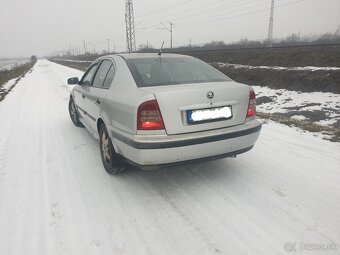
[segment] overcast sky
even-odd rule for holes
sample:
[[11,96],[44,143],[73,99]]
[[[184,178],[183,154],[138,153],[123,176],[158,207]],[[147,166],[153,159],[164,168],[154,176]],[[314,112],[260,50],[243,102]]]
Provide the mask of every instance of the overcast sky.
[[[110,39],[111,50],[115,46],[117,51],[126,51],[125,30],[125,0],[98,0],[94,1],[84,0],[0,0],[0,57],[28,56],[35,54],[41,56],[50,54],[54,51],[77,47],[83,51],[83,40],[87,40],[87,49],[99,52],[107,48],[107,39]],[[263,39],[267,38],[268,28],[270,0],[162,0],[145,0],[141,1],[134,1],[137,46],[148,43],[157,48],[165,41],[165,47],[169,47],[170,41],[170,33],[166,30],[159,29],[169,21],[174,23],[174,47],[188,45],[191,37],[192,44],[200,44],[216,40],[222,40],[227,43],[240,40],[241,36],[252,40]],[[301,32],[301,36],[335,31],[340,24],[340,0],[275,0],[274,33],[274,38],[283,38],[290,34]]]

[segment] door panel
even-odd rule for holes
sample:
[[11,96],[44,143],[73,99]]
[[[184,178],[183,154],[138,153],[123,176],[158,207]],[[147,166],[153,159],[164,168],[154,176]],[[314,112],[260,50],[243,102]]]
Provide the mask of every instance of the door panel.
[[93,87],[88,87],[88,92],[85,96],[85,110],[86,108],[88,122],[92,130],[97,132],[97,128],[96,123],[97,120],[100,115],[100,108],[102,103],[106,96],[108,91],[105,89]]
[[92,80],[92,84],[88,88],[85,95],[85,104],[86,114],[89,121],[89,125],[93,131],[97,132],[97,128],[96,124],[97,120],[100,116],[101,104],[105,98],[108,91],[107,89],[103,87],[107,78],[111,75],[107,75],[112,72],[113,62],[105,59],[101,61],[97,71],[96,71],[95,75]]
[[82,88],[83,87],[78,85],[74,90],[73,93],[73,98],[75,105],[77,108],[79,113],[84,120],[85,118],[84,108],[85,104],[85,97],[83,97]]
[[87,114],[86,105],[85,101],[86,97],[89,93],[89,89],[97,69],[99,62],[96,62],[90,66],[85,73],[80,81],[80,85],[76,87],[74,91],[74,95],[76,104],[80,114],[82,118],[88,125],[91,123],[91,119]]

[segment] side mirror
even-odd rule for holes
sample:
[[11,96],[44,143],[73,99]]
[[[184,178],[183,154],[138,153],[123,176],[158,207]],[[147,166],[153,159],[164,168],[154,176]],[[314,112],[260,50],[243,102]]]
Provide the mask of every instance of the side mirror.
[[67,81],[68,85],[74,85],[79,84],[79,79],[76,77],[72,77],[74,78],[69,78]]

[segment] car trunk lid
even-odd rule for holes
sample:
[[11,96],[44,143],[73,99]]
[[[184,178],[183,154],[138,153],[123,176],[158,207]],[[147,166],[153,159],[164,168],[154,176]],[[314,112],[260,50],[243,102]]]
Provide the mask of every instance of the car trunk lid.
[[[249,86],[237,83],[232,81],[226,82],[202,83],[179,85],[174,85],[151,87],[144,87],[140,89],[153,93],[158,103],[163,119],[166,131],[169,135],[195,132],[215,129],[243,124],[245,121],[247,109],[249,101]],[[193,113],[202,115],[202,110],[204,110],[204,115],[212,116],[212,120],[208,119],[198,120],[193,117]],[[230,118],[218,116],[221,112],[229,109],[231,110],[231,114]]]

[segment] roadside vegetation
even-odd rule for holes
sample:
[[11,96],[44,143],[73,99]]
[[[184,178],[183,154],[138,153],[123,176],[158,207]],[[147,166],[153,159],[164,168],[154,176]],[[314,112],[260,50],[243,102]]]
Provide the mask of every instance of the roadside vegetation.
[[90,66],[91,62],[92,61],[86,62],[77,62],[67,61],[60,59],[48,59],[52,62],[56,62],[55,63],[59,64],[72,68],[82,71],[84,71]]
[[[193,56],[198,58],[206,62],[221,62],[225,63],[258,66],[264,65],[269,66],[295,67],[302,66],[335,67],[340,67],[339,55],[340,53],[340,38],[339,43],[330,45],[326,44],[314,45],[301,45],[275,46],[269,49],[267,46],[263,45],[259,47],[245,47],[240,44],[236,44],[232,47],[227,47],[227,45],[223,48],[218,47],[209,49],[205,49],[201,47],[165,49],[162,51],[165,53],[175,53]],[[101,56],[109,54],[115,54],[114,52],[108,53],[106,52],[102,54],[94,54],[90,53],[78,55],[67,54],[62,56],[54,56],[50,59],[60,59],[88,61],[92,61]],[[138,52],[158,52],[158,50],[147,48]]]
[[210,64],[237,82],[244,83],[250,85],[265,86],[274,89],[284,89],[305,92],[328,92],[340,94],[340,69],[334,70],[325,68],[317,70],[312,68],[308,69],[299,69],[267,68],[259,68],[252,66],[242,65],[244,66],[225,64],[218,62],[210,63]]
[[[25,77],[26,73],[30,71],[33,67],[35,63],[35,61],[18,66],[10,70],[4,70],[0,71],[0,101],[4,100],[6,96],[15,86],[20,80],[21,78]],[[16,79],[12,86],[9,88],[4,89],[4,85],[9,81],[13,79]]]
[[[340,44],[336,46],[321,46],[313,47],[281,48],[244,49],[221,51],[184,52],[182,53],[197,57],[212,65],[237,82],[253,85],[266,86],[275,89],[285,89],[306,92],[325,92],[340,93],[340,70],[303,70],[263,69],[254,67],[261,65],[289,67],[305,66],[328,67],[340,67],[339,54],[340,56]],[[80,56],[72,56],[60,58],[55,57],[50,59],[54,62],[84,71],[98,55],[87,54]],[[228,65],[222,63],[239,64],[245,65],[243,67]],[[76,62],[80,60],[89,62]],[[74,63],[71,59],[75,59]]]
[[[163,49],[163,53],[179,53],[193,56],[201,59],[208,63],[215,62],[257,66],[260,65],[289,67],[304,66],[314,66],[325,67],[329,66],[336,67],[340,67],[339,55],[340,53],[340,26],[333,32],[326,33],[319,35],[315,35],[301,36],[293,33],[285,38],[275,40],[272,47],[268,47],[267,41],[256,41],[243,38],[239,41],[233,43],[227,44],[222,41],[213,41],[209,43],[197,45],[189,45],[180,47]],[[60,59],[92,61],[101,56],[116,53],[104,50],[101,54],[95,53],[89,53],[77,55],[72,55],[70,51],[64,51],[61,55],[53,56],[54,59]],[[136,52],[158,52],[158,47],[154,47],[149,44],[141,44]]]

